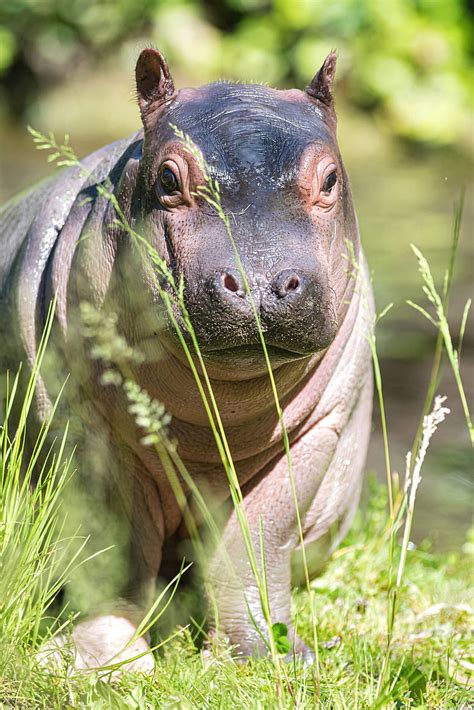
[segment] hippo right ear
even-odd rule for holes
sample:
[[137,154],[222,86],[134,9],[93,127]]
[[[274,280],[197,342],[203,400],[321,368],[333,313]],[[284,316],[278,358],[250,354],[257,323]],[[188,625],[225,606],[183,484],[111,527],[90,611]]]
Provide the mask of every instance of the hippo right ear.
[[305,92],[313,99],[320,103],[324,107],[333,111],[334,107],[332,92],[332,86],[335,74],[337,57],[336,52],[332,51],[326,58],[323,64],[308,86],[306,87]]
[[146,123],[148,117],[163,105],[173,99],[176,95],[175,86],[166,61],[159,51],[148,47],[141,52],[137,62],[135,71],[138,103],[142,117],[143,122]]

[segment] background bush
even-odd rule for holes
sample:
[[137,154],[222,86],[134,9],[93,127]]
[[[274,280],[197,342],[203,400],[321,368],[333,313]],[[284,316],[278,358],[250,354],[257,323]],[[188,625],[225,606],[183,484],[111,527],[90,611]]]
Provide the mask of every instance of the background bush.
[[377,115],[398,135],[417,141],[439,144],[455,143],[467,136],[469,129],[469,72],[472,19],[466,0],[352,0],[329,2],[322,0],[172,0],[0,0],[0,76],[4,101],[12,114],[22,114],[46,86],[68,80],[75,68],[95,64],[120,48],[123,54],[134,38],[145,36],[164,50],[175,68],[194,83],[221,75],[240,80],[253,80],[279,85],[305,85],[317,69],[315,62],[333,47],[339,50],[339,78],[344,84],[344,95],[352,105]]

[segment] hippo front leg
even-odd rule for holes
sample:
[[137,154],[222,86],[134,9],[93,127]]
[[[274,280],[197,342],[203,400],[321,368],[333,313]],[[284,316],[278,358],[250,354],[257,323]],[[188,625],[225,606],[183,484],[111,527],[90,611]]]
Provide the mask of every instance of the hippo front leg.
[[124,576],[104,596],[98,588],[107,586],[108,561],[107,551],[95,558],[96,566],[83,567],[88,578],[82,582],[87,585],[92,606],[85,614],[85,618],[73,627],[70,637],[62,634],[56,636],[40,650],[40,660],[48,667],[66,667],[76,670],[88,669],[120,664],[118,672],[125,671],[151,672],[154,667],[154,660],[146,637],[137,633],[142,620],[153,602],[157,577],[161,561],[164,526],[161,504],[155,483],[140,470],[140,463],[135,461],[135,472],[131,461],[131,468],[124,471],[128,480],[121,495],[125,499],[120,516],[120,526],[129,531],[118,544],[122,549],[118,557],[124,560]]
[[[372,397],[372,382],[370,373],[366,372],[361,377],[361,389],[353,405],[340,403],[292,446],[293,472],[304,538],[306,544],[309,572],[311,576],[311,545],[336,528],[347,528],[359,498],[370,425],[370,413]],[[276,464],[246,486],[243,492],[252,541],[258,561],[260,557],[259,518],[262,522],[271,622],[284,622],[288,627],[295,652],[308,660],[313,658],[312,652],[296,635],[291,624],[291,566],[298,555],[301,563],[300,540],[291,482],[286,457],[281,457]],[[219,617],[216,624],[244,655],[267,652],[265,644],[251,620],[252,616],[262,635],[268,639],[268,627],[263,614],[257,585],[249,563],[236,514],[233,509],[225,527],[221,544],[209,568],[217,595],[215,601]],[[229,574],[229,560],[235,573]]]
[[[290,639],[296,652],[311,660],[312,652],[295,634],[291,624],[291,556],[299,541],[298,525],[287,460],[285,455],[244,488],[245,508],[256,558],[260,563],[260,518],[262,525],[271,623],[281,622],[288,626]],[[223,531],[223,537],[209,568],[211,585],[215,593],[214,605],[218,617],[215,621],[218,633],[227,636],[243,655],[265,654],[269,651],[261,636],[268,640],[268,628],[262,608],[258,586],[252,571],[236,513],[233,509]],[[338,440],[336,430],[328,420],[326,425],[315,427],[292,446],[292,456],[299,511],[303,519],[314,498],[330,462]]]

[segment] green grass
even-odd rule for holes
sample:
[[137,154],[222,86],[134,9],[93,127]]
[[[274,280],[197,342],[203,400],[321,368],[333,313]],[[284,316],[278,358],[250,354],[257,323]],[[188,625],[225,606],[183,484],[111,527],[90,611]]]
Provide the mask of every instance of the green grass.
[[[154,675],[149,677],[129,674],[112,684],[92,673],[72,678],[51,676],[35,664],[27,636],[18,645],[14,661],[0,679],[0,702],[17,707],[73,708],[233,708],[314,707],[314,681],[311,669],[289,663],[286,668],[280,697],[277,692],[272,660],[250,661],[244,665],[232,661],[226,646],[216,646],[212,652],[198,649],[199,631],[191,624],[166,645],[157,659]],[[352,530],[321,576],[310,583],[316,594],[319,623],[320,697],[323,708],[372,708],[384,706],[384,698],[377,704],[377,685],[385,648],[387,589],[387,559],[386,489],[371,481],[369,506],[358,513]],[[469,642],[473,619],[469,607],[469,589],[472,584],[472,545],[467,543],[459,553],[442,556],[431,553],[429,542],[409,552],[392,648],[391,702],[399,707],[460,708],[473,700],[466,685],[468,674]],[[296,590],[293,595],[294,615],[300,633],[310,643],[312,638],[310,602],[307,590]]]

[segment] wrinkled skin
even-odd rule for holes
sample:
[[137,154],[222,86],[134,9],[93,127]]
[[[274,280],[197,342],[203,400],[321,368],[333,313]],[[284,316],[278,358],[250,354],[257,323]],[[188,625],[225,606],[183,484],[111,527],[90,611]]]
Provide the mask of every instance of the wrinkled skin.
[[[137,92],[144,130],[83,160],[87,173],[73,167],[0,212],[0,283],[3,304],[4,356],[12,366],[35,357],[49,299],[55,293],[57,304],[51,347],[60,372],[70,372],[73,391],[66,405],[81,412],[87,437],[88,420],[83,411],[93,412],[102,436],[111,442],[103,474],[121,490],[128,529],[128,575],[118,593],[128,602],[78,625],[73,635],[77,668],[107,662],[122,649],[150,598],[164,558],[172,558],[179,540],[187,536],[183,517],[157,453],[141,443],[142,432],[136,425],[121,389],[100,383],[101,368],[88,357],[89,345],[80,334],[79,304],[86,300],[102,311],[119,313],[119,331],[147,357],[133,368],[134,379],[172,415],[169,433],[195,482],[218,508],[229,500],[229,487],[194,377],[161,299],[157,282],[146,268],[130,235],[116,224],[113,204],[96,193],[96,185],[109,176],[119,205],[133,228],[148,239],[171,269],[177,283],[183,277],[185,302],[204,356],[244,496],[253,542],[259,556],[259,518],[262,522],[272,620],[287,623],[297,652],[310,659],[311,651],[290,629],[290,580],[301,579],[301,555],[295,509],[283,439],[251,305],[226,228],[213,207],[194,194],[204,179],[197,157],[186,150],[170,124],[190,135],[216,178],[266,340],[290,442],[294,476],[308,558],[313,571],[346,531],[359,498],[370,425],[372,383],[367,335],[372,319],[372,305],[349,184],[336,141],[336,121],[331,92],[336,57],[331,53],[305,92],[223,83],[176,92],[167,65],[158,52],[144,49],[137,64]],[[248,607],[265,636],[265,622],[235,512],[229,506],[223,518],[220,542],[210,555],[207,577],[217,603],[219,629],[244,654],[265,653],[265,646],[249,618]],[[47,414],[52,395],[46,377],[38,383],[38,417]],[[348,242],[363,268],[355,281],[348,259]],[[190,508],[200,518],[192,496],[184,484]],[[143,670],[153,662],[135,662]],[[178,308],[174,316],[183,325]]]

